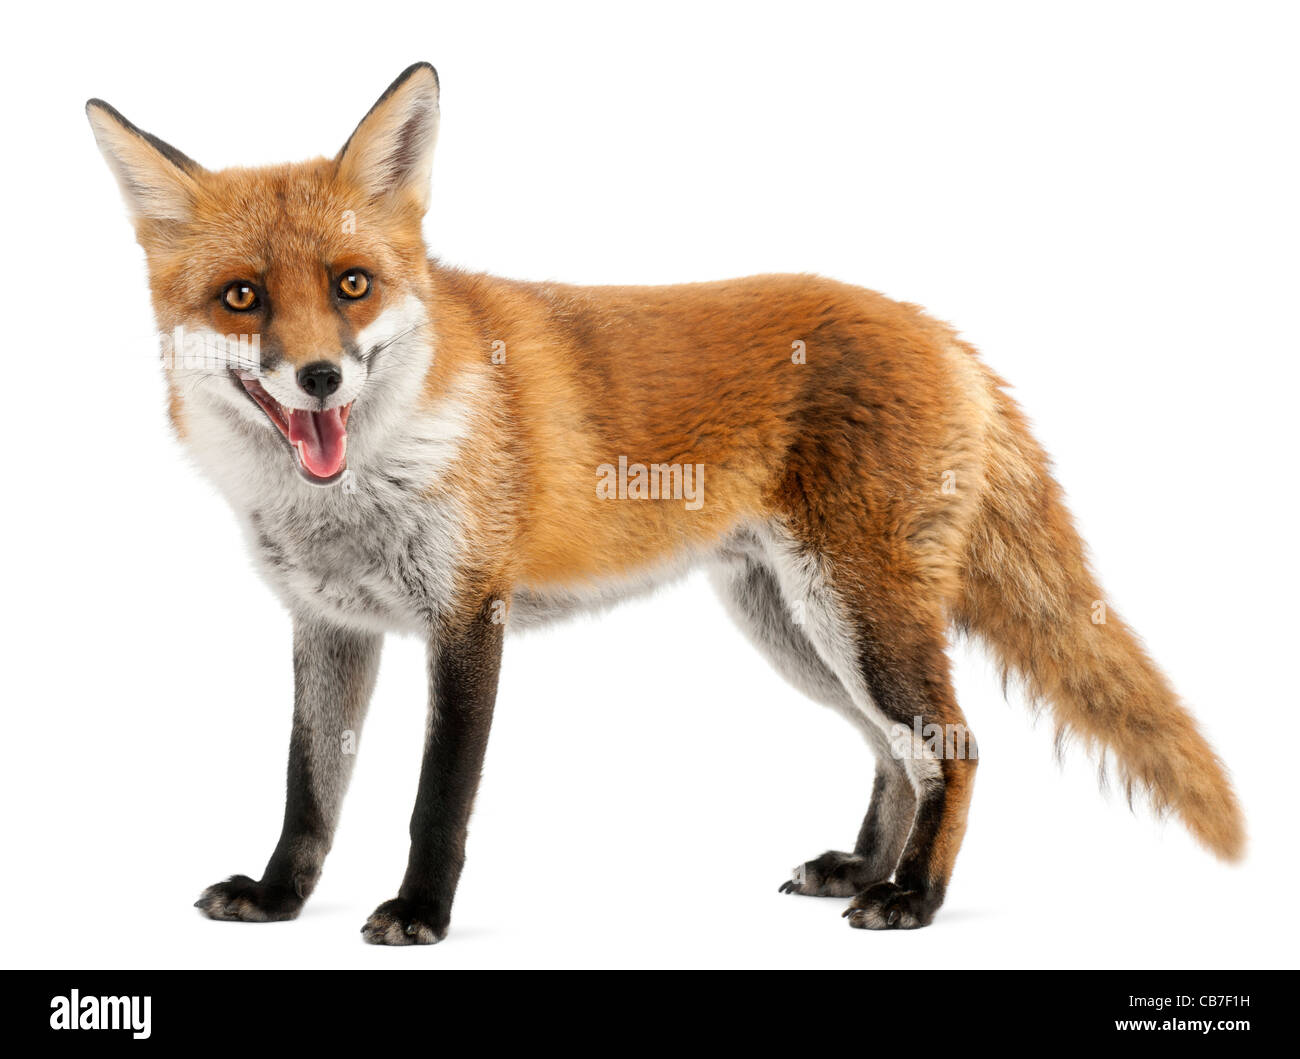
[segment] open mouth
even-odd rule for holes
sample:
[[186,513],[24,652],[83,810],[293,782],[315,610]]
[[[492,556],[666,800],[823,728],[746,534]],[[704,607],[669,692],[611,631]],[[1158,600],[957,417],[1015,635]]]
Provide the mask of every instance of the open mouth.
[[328,485],[337,481],[346,469],[347,432],[346,427],[352,403],[320,411],[293,409],[281,404],[272,397],[255,377],[238,374],[237,378],[251,398],[257,403],[284,437],[294,451],[299,472],[307,481],[317,485]]

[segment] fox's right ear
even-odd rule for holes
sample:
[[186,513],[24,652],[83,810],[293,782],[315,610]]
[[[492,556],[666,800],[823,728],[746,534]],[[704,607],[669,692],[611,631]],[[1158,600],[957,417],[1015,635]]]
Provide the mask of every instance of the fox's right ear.
[[137,222],[144,219],[182,221],[190,217],[197,195],[195,177],[203,171],[197,163],[161,140],[135,126],[108,104],[92,98],[86,105],[86,112],[100,150],[117,180],[133,220]]

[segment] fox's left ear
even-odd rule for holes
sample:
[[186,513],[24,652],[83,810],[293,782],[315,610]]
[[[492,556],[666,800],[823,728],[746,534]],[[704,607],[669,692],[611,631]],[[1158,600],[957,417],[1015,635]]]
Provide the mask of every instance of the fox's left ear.
[[439,125],[439,85],[437,73],[429,63],[416,63],[403,72],[385,92],[362,120],[337,157],[340,177],[372,198],[393,196],[410,200],[423,212],[428,206],[432,158]]
[[190,217],[198,191],[195,178],[204,171],[197,163],[161,140],[137,127],[102,100],[92,99],[86,105],[86,112],[99,147],[115,176],[134,221],[145,219],[167,221],[184,221]]

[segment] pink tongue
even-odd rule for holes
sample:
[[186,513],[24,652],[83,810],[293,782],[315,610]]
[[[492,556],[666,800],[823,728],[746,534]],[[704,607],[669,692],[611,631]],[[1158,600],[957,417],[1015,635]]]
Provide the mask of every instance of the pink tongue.
[[321,478],[329,478],[338,473],[344,465],[346,448],[346,431],[343,421],[341,406],[321,412],[291,410],[288,435],[291,444],[298,448],[303,465],[312,474]]

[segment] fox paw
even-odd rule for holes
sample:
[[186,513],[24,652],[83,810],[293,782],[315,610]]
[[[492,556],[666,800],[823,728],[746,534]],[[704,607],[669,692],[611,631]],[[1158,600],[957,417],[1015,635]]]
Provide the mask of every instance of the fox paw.
[[292,887],[269,885],[242,875],[235,875],[206,889],[194,904],[204,915],[215,920],[253,922],[281,921],[294,919],[299,913],[305,901]]
[[882,882],[871,886],[856,896],[843,914],[854,928],[879,930],[894,929],[913,929],[929,924],[934,912],[920,891],[903,889],[893,882]]
[[872,877],[874,873],[866,858],[861,855],[830,851],[795,868],[790,879],[781,885],[779,892],[812,896],[851,897],[859,893],[878,880],[879,876]]
[[421,904],[401,898],[396,898],[380,905],[371,915],[361,930],[364,940],[369,944],[391,945],[434,944],[445,938],[449,924],[449,918],[434,906]]

